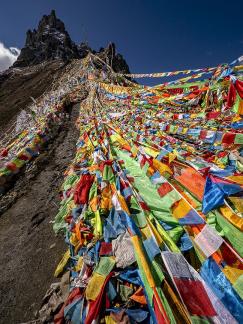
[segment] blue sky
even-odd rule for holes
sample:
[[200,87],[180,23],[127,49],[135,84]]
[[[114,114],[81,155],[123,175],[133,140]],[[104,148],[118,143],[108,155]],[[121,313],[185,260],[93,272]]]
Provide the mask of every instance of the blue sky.
[[145,73],[211,66],[224,62],[230,62],[243,54],[243,32],[242,23],[243,1],[224,1],[212,0],[196,1],[186,0],[182,1],[174,0],[167,1],[163,0],[24,0],[2,1],[0,5],[0,41],[7,47],[11,46],[21,48],[24,44],[26,30],[35,28],[43,14],[49,14],[51,9],[55,9],[58,17],[63,20],[72,39],[76,42],[87,40],[92,48],[97,49],[105,46],[111,41],[115,42],[119,51],[123,54],[129,65],[131,71],[135,73]]

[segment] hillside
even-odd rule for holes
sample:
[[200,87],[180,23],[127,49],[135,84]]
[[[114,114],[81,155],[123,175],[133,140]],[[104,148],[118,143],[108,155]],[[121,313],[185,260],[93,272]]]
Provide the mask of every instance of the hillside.
[[[75,146],[79,133],[75,125],[79,112],[79,104],[75,104],[72,108],[70,119],[65,121],[39,157],[31,164],[11,179],[4,194],[0,195],[0,248],[1,270],[0,289],[2,297],[0,304],[0,323],[19,323],[33,318],[35,313],[40,307],[42,299],[50,285],[54,281],[53,274],[60,257],[64,252],[64,240],[54,236],[51,223],[57,211],[60,202],[59,191],[64,178],[64,172],[75,155]],[[28,118],[31,116],[31,109],[33,109],[33,99],[38,102],[44,94],[49,95],[67,75],[74,75],[77,66],[82,66],[82,60],[91,52],[106,62],[112,61],[113,68],[121,72],[129,72],[128,66],[120,54],[116,53],[115,44],[110,44],[107,48],[103,48],[98,52],[91,50],[86,44],[76,45],[72,42],[62,22],[52,13],[48,16],[44,16],[41,20],[37,30],[27,32],[26,44],[14,66],[0,74],[0,132],[3,142],[10,141],[17,133],[16,124],[22,111],[26,111]],[[64,32],[67,41],[60,45],[57,36],[59,32]],[[96,61],[97,69],[101,67],[101,61]],[[27,128],[33,121],[28,119],[26,123]],[[83,100],[87,96],[87,92],[83,89]],[[75,56],[70,50],[70,46],[74,48]],[[0,161],[1,168],[5,160]],[[46,39],[47,44],[43,44]]]
[[[43,17],[36,30],[28,31],[25,45],[15,65],[2,75],[3,104],[8,106],[8,98],[14,101],[15,106],[3,107],[5,119],[0,153],[0,263],[1,279],[0,323],[46,323],[66,324],[122,323],[130,324],[185,323],[243,323],[242,291],[243,224],[242,220],[243,182],[243,56],[227,64],[202,68],[144,74],[131,74],[125,60],[112,43],[96,52],[84,43],[77,45],[72,41],[63,24],[52,10],[50,15]],[[158,79],[160,83],[151,87],[132,81],[144,77]],[[25,94],[25,101],[21,98],[21,107],[13,100],[20,100],[20,86]]]
[[0,76],[0,111],[1,115],[0,124],[0,131],[6,129],[8,125],[15,120],[18,113],[32,103],[31,97],[36,98],[40,96],[46,91],[50,90],[53,81],[60,76],[65,63],[60,60],[56,60],[52,61],[44,62],[37,65],[18,68],[11,68]]

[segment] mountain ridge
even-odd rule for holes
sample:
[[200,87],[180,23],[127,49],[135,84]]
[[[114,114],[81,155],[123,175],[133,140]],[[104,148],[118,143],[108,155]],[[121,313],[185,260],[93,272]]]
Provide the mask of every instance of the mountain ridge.
[[126,73],[130,73],[129,68],[125,60],[121,54],[116,52],[116,48],[115,44],[111,42],[106,48],[101,47],[99,51],[93,50],[86,42],[82,42],[79,44],[75,44],[67,31],[64,23],[56,15],[55,10],[52,10],[50,14],[42,17],[38,25],[37,29],[33,29],[33,31],[29,29],[26,34],[26,39],[24,47],[21,50],[21,52],[13,67],[24,67],[39,64],[45,61],[50,60],[50,61],[59,59],[67,62],[73,59],[81,59],[85,57],[90,53],[96,54],[105,60],[107,64],[111,65],[115,72]]

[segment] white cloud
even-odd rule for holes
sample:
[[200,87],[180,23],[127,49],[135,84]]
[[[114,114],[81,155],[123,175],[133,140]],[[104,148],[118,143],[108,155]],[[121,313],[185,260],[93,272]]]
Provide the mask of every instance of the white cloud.
[[0,42],[0,72],[5,70],[9,68],[17,59],[20,53],[20,51],[19,49],[14,47],[6,48],[2,42]]

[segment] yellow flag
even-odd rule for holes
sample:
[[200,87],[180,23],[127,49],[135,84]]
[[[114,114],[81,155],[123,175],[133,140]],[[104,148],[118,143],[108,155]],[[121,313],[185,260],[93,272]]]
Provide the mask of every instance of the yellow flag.
[[63,272],[65,267],[69,260],[70,256],[70,250],[68,249],[63,256],[62,260],[59,263],[55,271],[54,276],[57,277]]
[[162,174],[165,172],[167,172],[171,174],[173,173],[171,169],[165,164],[155,159],[153,161],[153,167],[157,170]]
[[177,154],[173,153],[169,153],[168,157],[169,155],[169,165],[174,159],[175,161],[175,159],[177,156]]
[[95,272],[94,272],[91,278],[88,283],[86,290],[86,298],[89,300],[96,300],[102,288],[105,281],[106,277]]

